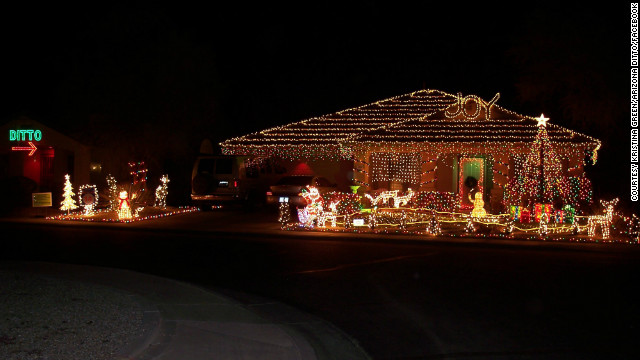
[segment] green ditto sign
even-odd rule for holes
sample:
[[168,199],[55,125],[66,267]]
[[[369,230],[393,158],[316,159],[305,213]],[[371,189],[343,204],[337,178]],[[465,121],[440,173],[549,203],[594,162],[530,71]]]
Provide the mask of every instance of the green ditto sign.
[[27,129],[22,130],[9,130],[9,141],[40,141],[42,138],[42,132],[39,130]]

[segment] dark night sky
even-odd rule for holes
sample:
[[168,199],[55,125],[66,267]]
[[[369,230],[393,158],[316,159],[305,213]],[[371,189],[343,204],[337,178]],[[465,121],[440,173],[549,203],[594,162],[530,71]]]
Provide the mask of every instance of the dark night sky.
[[32,7],[1,12],[0,25],[3,65],[0,79],[5,93],[0,102],[0,117],[5,120],[22,114],[90,143],[106,144],[115,137],[133,139],[151,148],[165,146],[152,153],[170,153],[176,156],[191,156],[204,136],[220,140],[418,90],[424,87],[490,98],[500,91],[500,105],[516,112],[537,116],[543,111],[552,121],[603,140],[602,161],[591,170],[600,188],[628,185],[628,175],[614,181],[603,175],[615,166],[615,158],[623,154],[621,169],[627,169],[629,102],[629,7],[625,2],[616,5],[556,4],[504,7],[483,4],[443,6],[361,2],[348,8],[339,4],[299,5],[293,8],[247,4],[199,7],[185,5],[157,6]]

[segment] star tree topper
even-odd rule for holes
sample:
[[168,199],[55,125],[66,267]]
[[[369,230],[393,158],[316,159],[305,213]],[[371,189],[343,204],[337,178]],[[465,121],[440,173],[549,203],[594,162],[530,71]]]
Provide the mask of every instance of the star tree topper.
[[546,124],[549,119],[549,118],[544,117],[544,114],[541,114],[541,116],[537,118],[535,118],[538,122],[537,126],[540,127],[545,127],[546,129]]

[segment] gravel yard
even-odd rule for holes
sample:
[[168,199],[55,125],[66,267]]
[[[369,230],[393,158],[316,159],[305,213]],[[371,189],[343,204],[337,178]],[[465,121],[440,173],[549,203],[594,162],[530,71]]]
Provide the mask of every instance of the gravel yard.
[[85,359],[115,359],[117,351],[127,344],[129,340],[142,335],[143,329],[142,324],[143,312],[141,306],[130,295],[111,288],[79,282],[64,280],[28,273],[4,271],[0,270],[0,359],[60,360]]

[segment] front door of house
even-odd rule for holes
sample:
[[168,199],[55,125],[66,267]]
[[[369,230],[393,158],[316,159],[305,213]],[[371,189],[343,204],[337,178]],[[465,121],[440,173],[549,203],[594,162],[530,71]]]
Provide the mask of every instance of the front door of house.
[[473,204],[469,197],[474,198],[476,192],[484,193],[483,185],[485,176],[484,172],[485,168],[484,163],[484,158],[480,157],[461,157],[459,164],[458,191],[460,198],[460,205],[461,209],[468,209],[473,208]]

